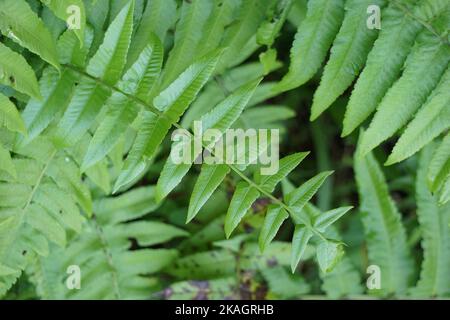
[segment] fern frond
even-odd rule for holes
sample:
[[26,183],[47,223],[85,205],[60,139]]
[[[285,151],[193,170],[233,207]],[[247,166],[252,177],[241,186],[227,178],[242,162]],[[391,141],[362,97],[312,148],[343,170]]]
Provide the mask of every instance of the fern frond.
[[[369,127],[363,137],[361,147],[361,152],[365,154],[393,135],[398,130],[407,123],[407,122],[420,107],[438,83],[447,67],[450,57],[450,46],[444,43],[428,30],[424,30],[419,35],[412,52],[405,63],[405,69],[399,80],[390,88],[377,108],[377,111]],[[447,17],[443,16],[443,26]]]
[[[422,25],[407,15],[398,7],[396,2],[391,2],[383,13],[382,26],[378,39],[375,41],[373,49],[369,53],[365,67],[358,79],[347,106],[343,126],[344,126],[342,135],[345,136],[349,134],[356,128],[373,112],[388,90],[398,77],[400,73],[405,60],[410,52],[411,48],[418,33],[421,29]],[[407,5],[409,1],[401,1]]]
[[267,192],[272,193],[277,185],[293,170],[305,159],[309,152],[304,152],[300,153],[296,153],[282,158],[279,162],[279,168],[276,174],[270,175],[260,176],[259,183],[262,189]]
[[60,67],[57,56],[56,45],[48,29],[47,29],[42,21],[30,7],[28,3],[24,0],[5,0],[0,3],[0,31],[15,42],[40,56],[44,60],[48,62],[58,69],[60,69]]
[[[320,272],[320,276],[323,282],[321,287],[331,299],[335,299],[363,293],[363,289],[361,285],[361,277],[352,262],[348,256],[343,256],[337,263],[332,270],[325,272]],[[318,230],[325,232],[326,237],[340,241],[342,240],[336,227],[331,226],[334,220],[339,218],[350,210],[350,207],[345,207],[332,210],[326,212],[322,212],[312,204],[308,203],[303,209],[313,218],[314,224]]]
[[[143,220],[129,222],[134,218],[138,218],[156,209],[154,199],[152,202],[153,187],[146,187],[123,194],[120,199],[108,198],[99,199],[94,204],[95,218],[88,221],[83,225],[83,233],[73,238],[69,246],[64,250],[52,250],[51,254],[38,262],[46,272],[37,274],[33,271],[35,281],[55,286],[59,290],[54,290],[55,295],[43,296],[48,299],[119,299],[123,297],[141,299],[148,297],[148,292],[154,283],[148,275],[162,269],[171,263],[177,255],[177,251],[170,249],[151,249],[147,247],[163,243],[177,237],[183,237],[189,234],[185,231],[163,223]],[[81,290],[69,290],[64,283],[67,268],[71,265],[78,265],[82,273],[81,282]],[[135,239],[140,249],[134,250],[129,250],[130,239]]]
[[[119,92],[114,92],[107,104],[106,115],[95,132],[83,161],[82,170],[86,169],[102,159],[108,154],[128,128],[136,117],[140,107],[126,96]],[[153,87],[160,72],[162,61],[162,45],[156,37],[152,37],[150,42],[144,49],[134,64],[126,73],[118,85],[119,89],[144,101],[148,101],[150,92]]]
[[[202,58],[189,67],[170,85],[153,100],[155,110],[147,111],[143,114],[142,122],[135,141],[125,163],[125,170],[131,168],[152,158],[173,124],[178,122],[179,119],[204,85],[211,75],[216,65],[221,54],[221,51],[215,51]],[[114,189],[116,190],[120,187],[117,183]]]
[[[197,98],[186,112],[181,122],[181,126],[185,128],[191,127],[193,121],[199,119],[204,114],[209,111],[221,101],[226,98],[227,94],[236,90],[240,87],[263,76],[264,72],[262,65],[259,63],[249,63],[234,68],[225,72],[222,74],[215,77],[216,81],[210,82],[206,85],[204,90],[199,94]],[[249,107],[254,104],[252,100],[246,105]],[[264,84],[260,84],[255,93],[254,96],[259,93],[258,88]]]
[[14,159],[13,161],[17,174],[17,179],[7,176],[1,176],[0,189],[0,223],[1,227],[0,250],[0,264],[14,270],[14,274],[0,279],[5,287],[0,293],[2,294],[12,285],[35,254],[42,255],[48,255],[48,240],[62,246],[66,244],[66,227],[79,231],[79,226],[83,219],[76,204],[80,205],[86,212],[90,212],[90,193],[81,182],[81,175],[69,157],[57,153],[50,143],[41,140],[35,142],[41,145],[30,144],[25,148],[13,150],[26,158],[22,159]]
[[[253,94],[261,79],[257,80],[245,85],[237,90],[220,103],[212,110],[207,114],[200,118],[202,125],[202,130],[215,129],[222,134],[233,125],[240,115]],[[192,164],[199,154],[194,154],[191,163],[176,164],[171,160],[174,158],[171,154],[162,171],[157,184],[157,199],[163,199],[175,186],[179,184],[182,178],[186,175]],[[211,137],[208,146],[214,146],[220,137]],[[189,136],[189,140],[180,142],[189,144],[202,143],[201,141],[195,141]],[[175,144],[171,152],[177,152],[178,148]],[[200,152],[203,150],[200,147]]]
[[373,155],[369,154],[364,157],[357,152],[355,158],[355,171],[361,205],[362,220],[366,236],[370,263],[380,267],[382,276],[381,285],[381,289],[374,292],[384,295],[391,293],[395,293],[400,295],[405,294],[408,287],[413,268],[412,262],[406,241],[406,237],[405,230],[401,221],[401,216],[389,194],[387,184],[379,165]]
[[450,87],[450,69],[447,69],[439,83],[429,97],[427,101],[416,114],[414,119],[409,123],[406,129],[394,147],[391,154],[387,160],[385,165],[389,165],[403,160],[409,157],[416,152],[424,147],[424,146],[450,127],[450,108],[447,107],[450,103],[450,90],[447,89]]
[[337,35],[332,48],[330,58],[325,67],[323,75],[319,86],[315,93],[311,113],[311,120],[315,119],[335,101],[351,84],[363,67],[367,56],[378,34],[377,30],[371,30],[366,27],[367,15],[366,11],[368,6],[374,4],[380,6],[384,4],[384,0],[378,1],[365,0],[363,1],[350,1],[346,3],[347,11],[340,29]]
[[290,54],[291,60],[288,72],[277,86],[275,90],[290,90],[303,84],[313,77],[320,67],[323,62],[344,17],[344,1],[338,0],[313,0],[308,2],[308,7],[306,19],[300,24],[293,43]]
[[95,117],[111,93],[110,88],[104,86],[97,81],[98,78],[107,85],[114,86],[119,79],[125,64],[132,31],[134,1],[130,1],[121,11],[109,27],[105,35],[104,41],[96,53],[89,62],[86,70],[88,74],[96,79],[87,78],[83,78],[80,83],[75,89],[74,96],[59,124],[57,132],[55,134],[55,141],[62,146],[66,146],[71,145],[78,141],[89,128],[95,119]]
[[186,220],[187,223],[191,221],[196,215],[211,196],[217,188],[222,182],[226,176],[230,172],[230,168],[226,165],[222,164],[215,165],[211,165],[203,164],[200,173],[194,186],[189,203],[188,212]]
[[[187,213],[187,222],[195,218],[203,222],[214,216],[197,215],[207,201],[230,172],[234,175],[229,181],[235,189],[228,209],[221,205],[221,220],[214,230],[225,220],[225,233],[228,238],[244,218],[258,227],[262,224],[259,243],[254,242],[256,234],[241,234],[229,240],[217,241],[214,245],[223,249],[183,258],[172,264],[178,255],[177,250],[148,248],[188,234],[184,230],[144,218],[145,213],[154,211],[162,200],[181,182],[192,165],[175,165],[168,160],[163,168],[158,153],[167,157],[165,139],[172,128],[181,129],[180,120],[189,127],[194,119],[201,119],[204,129],[216,128],[222,133],[229,128],[264,127],[281,127],[280,121],[293,116],[293,109],[284,105],[259,105],[277,94],[275,81],[259,85],[261,76],[281,65],[272,46],[291,7],[291,1],[257,0],[242,1],[204,0],[183,1],[179,13],[175,1],[85,1],[87,23],[84,31],[79,33],[68,30],[59,37],[56,51],[61,70],[56,70],[35,57],[29,60],[38,75],[42,100],[20,96],[18,109],[24,109],[23,115],[29,135],[24,137],[1,127],[0,167],[0,294],[7,290],[25,269],[42,298],[72,299],[145,298],[162,283],[150,274],[163,270],[176,278],[188,276],[208,279],[227,276],[241,267],[261,271],[269,266],[269,259],[275,260],[284,268],[296,269],[300,260],[311,257],[310,239],[318,237],[318,260],[323,270],[331,270],[340,258],[342,244],[326,237],[325,231],[351,208],[346,207],[328,211],[316,218],[303,210],[331,172],[323,172],[294,189],[281,200],[274,193],[278,184],[300,164],[307,153],[294,153],[280,160],[280,170],[272,176],[260,176],[249,163],[254,156],[251,149],[237,156],[251,159],[243,165],[204,164],[194,188]],[[311,27],[323,36],[319,61],[307,73],[311,78],[324,58],[343,16],[342,2],[329,2],[326,17],[332,12],[338,13],[331,23],[315,20],[320,15],[316,9]],[[65,272],[70,264],[82,267],[82,291],[70,291],[64,285]],[[9,99],[0,94],[1,115],[8,114],[7,128],[20,132],[17,109]],[[156,187],[135,189],[114,198],[97,198],[112,191],[125,191],[141,178],[154,179],[162,168]],[[292,244],[272,241],[288,216],[296,225]],[[223,72],[249,57],[261,44],[269,47],[264,65],[251,63]],[[261,196],[270,203],[266,215],[247,215]],[[366,52],[366,38],[360,30],[352,55],[363,61],[366,57],[359,57],[360,45]],[[350,8],[347,16],[354,17],[342,27],[344,36],[363,14]],[[58,17],[65,19],[62,9],[69,1],[47,3]],[[177,202],[169,198],[164,209],[182,211]],[[162,71],[163,47],[172,49]],[[175,22],[178,13],[182,16],[175,29],[174,38],[168,31]],[[343,67],[337,74],[350,81]],[[8,88],[8,95],[17,98],[19,94]],[[309,57],[317,46],[310,43]],[[218,141],[219,137],[212,137],[209,147]],[[199,98],[189,112],[184,115],[195,99]],[[62,28],[51,33],[55,39]],[[178,215],[168,218],[181,222]],[[54,18],[44,22],[53,26]],[[8,52],[19,46],[5,47]],[[24,57],[34,56],[24,51]],[[255,182],[249,177],[255,173]]]
[[432,146],[423,149],[421,153],[419,167],[416,182],[416,194],[418,206],[417,214],[422,232],[422,247],[424,251],[424,255],[421,272],[420,279],[416,287],[411,290],[412,296],[427,297],[442,297],[450,295],[450,276],[448,273],[450,266],[450,234],[448,229],[450,222],[450,204],[440,206],[438,203],[438,196],[431,193],[427,186],[427,170],[432,157]]
[[[64,68],[60,74],[50,67],[44,69],[39,82],[43,99],[30,99],[27,104],[22,114],[28,130],[28,135],[22,139],[19,139],[18,144],[26,145],[30,142],[45,130],[55,118],[59,117],[65,110],[69,104],[76,85],[80,80],[80,75],[75,73],[71,70]],[[57,48],[61,63],[66,64],[71,64],[82,69],[85,66],[86,60],[93,38],[92,30],[87,28],[85,34],[84,41],[84,45],[81,47],[74,33],[69,31],[62,34],[57,43]]]
[[[428,116],[430,108],[437,112],[436,103],[440,105],[444,98],[431,102],[432,97],[440,90],[436,87],[448,66],[449,44],[447,37],[448,29],[448,2],[439,0],[410,1],[406,0],[384,1],[347,1],[345,5],[346,10],[344,18],[340,1],[325,1],[313,0],[308,2],[307,19],[300,25],[291,50],[291,61],[289,72],[275,88],[276,92],[290,90],[303,84],[314,76],[322,63],[333,40],[330,57],[325,67],[319,86],[314,95],[311,120],[315,119],[335,101],[352,83],[359,76],[351,94],[343,122],[344,126],[342,136],[348,135],[376,110],[376,114],[363,138],[361,149],[363,153],[367,153],[385,140],[391,137],[415,115],[414,131],[409,130],[388,164],[405,159],[421,148],[423,144],[445,131],[445,119],[433,121],[433,130],[424,132],[419,145],[413,147],[403,146],[415,131],[419,131],[418,124],[424,116]],[[370,5],[376,5],[382,8],[382,26],[380,34],[366,26],[368,15],[367,9]],[[424,108],[424,103],[432,103],[435,107]],[[334,16],[324,19],[333,12]],[[425,110],[416,114],[419,109]],[[428,121],[432,121],[431,115]]]
[[439,192],[441,195],[440,203],[445,204],[449,200],[450,174],[450,133],[447,133],[440,145],[436,150],[430,163],[427,176],[427,181],[428,185],[433,193]]
[[245,182],[240,182],[237,186],[230,203],[229,209],[228,209],[225,221],[225,226],[224,226],[226,237],[229,238],[234,229],[238,226],[242,219],[256,199],[260,196],[260,192],[254,187]]

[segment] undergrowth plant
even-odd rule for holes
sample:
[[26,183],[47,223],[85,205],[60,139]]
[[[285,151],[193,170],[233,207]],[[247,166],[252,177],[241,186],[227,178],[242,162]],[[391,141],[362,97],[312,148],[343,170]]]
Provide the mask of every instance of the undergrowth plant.
[[[10,299],[286,299],[325,295],[330,298],[371,296],[384,297],[448,297],[450,293],[450,175],[449,42],[450,8],[447,0],[191,0],[0,0],[0,296]],[[273,129],[280,133],[280,148],[272,149],[275,140],[241,154],[246,163],[228,163],[214,148],[230,130]],[[254,159],[270,149],[281,153],[276,172],[267,174]],[[370,9],[380,9],[381,30],[369,27]],[[173,161],[181,145],[193,150],[189,162]],[[217,133],[206,142],[196,136],[196,124]],[[386,153],[380,143],[399,135],[392,152]],[[198,163],[200,154],[209,154],[222,161]],[[376,158],[387,157],[387,179]],[[305,120],[305,110],[312,100],[311,123]],[[172,139],[179,129],[187,134],[182,142]],[[366,129],[356,130],[375,112]],[[342,138],[337,136],[343,124]],[[290,59],[285,56],[290,46]]]

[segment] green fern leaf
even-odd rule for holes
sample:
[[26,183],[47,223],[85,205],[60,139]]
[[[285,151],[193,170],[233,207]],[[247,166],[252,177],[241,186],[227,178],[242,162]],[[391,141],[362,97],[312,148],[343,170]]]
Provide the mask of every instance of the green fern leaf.
[[35,98],[40,99],[41,97],[38,84],[33,70],[21,55],[13,51],[1,43],[0,44],[0,83],[10,86],[16,90]]
[[414,118],[409,124],[404,132],[394,147],[391,154],[387,160],[385,165],[389,165],[403,160],[409,157],[427,144],[440,134],[450,127],[450,108],[448,108],[450,101],[450,90],[447,89],[450,87],[450,69],[447,69],[441,80],[441,81],[429,97],[427,101],[421,108]]
[[[330,271],[326,273],[322,272],[319,274],[323,281],[322,288],[330,298],[335,299],[354,294],[359,294],[363,292],[363,289],[361,285],[361,278],[358,271],[352,263],[349,257],[343,256],[337,265]],[[321,232],[325,232],[325,237],[332,239],[341,240],[341,238],[335,227],[331,225],[337,217],[340,217],[350,209],[349,207],[332,210],[326,212],[322,212],[312,204],[308,203],[303,209],[313,218],[315,227]]]
[[222,46],[227,48],[227,49],[217,69],[218,73],[222,73],[227,68],[237,65],[248,57],[258,46],[255,35],[257,32],[258,28],[265,17],[266,11],[272,0],[248,0],[240,3],[238,10],[236,19],[233,24],[228,27],[223,36]]
[[295,117],[295,112],[290,107],[282,105],[260,105],[256,107],[247,108],[242,115],[240,121],[246,124],[246,128],[264,129],[277,128],[282,130],[282,126],[279,125],[280,121],[287,120]]
[[444,205],[448,203],[450,200],[450,177],[447,177],[440,191],[439,203],[440,205]]
[[[100,188],[105,194],[110,194],[112,188],[111,185],[111,177],[108,166],[109,164],[106,158],[102,160],[104,161],[99,161],[94,165],[89,168],[84,172],[89,180],[96,186]],[[78,165],[82,162],[77,162]]]
[[339,299],[345,297],[350,297],[353,295],[357,295],[362,294],[364,289],[361,284],[361,277],[358,271],[355,267],[351,262],[349,258],[344,256],[343,258],[332,271],[322,276],[323,281],[322,288],[327,294],[331,299]]
[[41,20],[31,8],[25,0],[4,0],[0,2],[0,31],[15,42],[40,56],[44,60],[48,62],[59,70],[60,66],[58,62],[56,46],[49,31]]
[[[97,218],[87,221],[83,226],[83,233],[73,238],[67,248],[63,250],[53,249],[49,257],[40,259],[40,264],[44,272],[32,271],[34,281],[40,284],[39,288],[44,288],[48,285],[57,286],[44,298],[53,299],[119,299],[123,298],[146,299],[153,283],[146,275],[156,272],[168,266],[177,255],[177,250],[141,248],[136,250],[129,250],[130,239],[135,239],[139,246],[151,246],[161,244],[175,238],[187,236],[187,232],[178,228],[159,222],[149,221],[129,221],[140,217],[156,209],[155,202],[152,198],[153,186],[129,191],[118,198],[100,198],[94,205]],[[83,290],[69,290],[64,284],[63,278],[69,265],[78,265],[83,273]]]
[[422,264],[420,279],[416,287],[411,290],[411,295],[421,297],[450,296],[450,276],[448,273],[450,266],[450,234],[448,230],[450,222],[450,204],[439,206],[437,196],[433,196],[427,187],[427,169],[430,163],[432,156],[432,152],[431,147],[426,147],[421,154],[419,168],[416,183],[416,195],[418,206],[417,214],[422,232],[422,247],[424,251],[424,258]]
[[[156,200],[159,202],[163,200],[181,181],[188,172],[192,165],[192,163],[175,163],[171,160],[175,157],[174,153],[178,153],[179,147],[181,145],[189,144],[193,145],[195,143],[190,140],[186,142],[184,141],[179,142],[175,142],[172,147],[172,151],[162,170],[157,183],[156,190]],[[194,154],[194,158],[197,158],[198,154]],[[199,151],[201,154],[201,149]]]
[[[290,0],[281,0],[283,1],[273,2],[272,4],[272,8],[268,9],[268,18],[270,18],[270,21],[267,20],[263,22],[257,31],[257,35],[256,40],[258,44],[264,45],[271,48],[275,40],[278,36],[283,25],[286,20],[289,13],[293,5],[294,1]],[[275,56],[274,60],[276,60],[276,54],[276,50],[272,49],[268,49],[265,54],[274,54]]]
[[[138,114],[139,108],[135,101],[131,100],[126,96],[116,91],[112,96],[107,105],[106,115],[95,132],[83,161],[82,171],[104,158],[112,149],[129,127]],[[152,88],[160,71],[162,63],[162,45],[154,36],[150,45],[146,46],[137,60],[124,76],[118,87],[126,93],[135,96],[144,101],[148,101],[148,95]]]
[[202,166],[200,174],[194,186],[189,203],[188,213],[187,216],[186,223],[190,222],[196,215],[202,207],[211,196],[226,176],[230,171],[228,165],[221,164],[215,165],[210,165],[204,164]]
[[425,21],[429,21],[431,20],[446,10],[448,6],[448,2],[444,0],[424,0],[419,3],[418,9],[415,13],[415,14],[418,18],[423,20]]
[[[5,284],[0,291],[0,295],[12,285],[23,270],[36,255],[48,255],[48,240],[63,246],[66,242],[66,235],[65,226],[76,230],[81,218],[76,204],[80,205],[86,212],[90,212],[89,202],[90,198],[89,192],[82,183],[80,175],[69,157],[57,156],[50,142],[39,138],[26,147],[14,149],[15,153],[21,155],[24,159],[14,159],[13,162],[18,175],[18,180],[12,182],[8,177],[0,176],[0,235],[0,264],[15,270],[15,274],[2,277],[0,281]],[[69,195],[55,200],[63,193]],[[56,188],[60,192],[53,192]],[[62,205],[60,201],[66,201]]]
[[378,163],[371,153],[364,157],[357,155],[355,157],[355,168],[356,178],[361,204],[362,219],[366,236],[370,263],[380,266],[382,277],[382,285],[381,290],[375,292],[385,295],[389,293],[405,294],[412,274],[412,262],[406,241],[406,236],[404,228],[401,222],[401,216],[389,194],[386,182]]
[[242,219],[245,215],[250,207],[256,199],[260,196],[260,192],[254,187],[245,182],[239,182],[234,193],[232,198],[226,215],[225,222],[225,233],[227,238],[229,238],[234,229],[238,226]]
[[121,162],[120,167],[118,168],[122,168],[112,190],[113,194],[119,192],[119,190],[126,190],[127,186],[131,185],[144,175],[147,169],[148,169],[152,162],[151,160],[149,161],[143,159],[132,165],[124,165],[125,162]]
[[117,224],[117,223],[129,220],[134,220],[146,214],[155,210],[159,207],[154,198],[155,192],[154,186],[149,186],[147,187],[139,187],[122,194],[116,197],[97,199],[94,203],[94,211],[96,212],[101,211],[106,213],[96,217],[99,223],[104,224]]
[[108,17],[110,9],[110,0],[98,0],[96,1],[84,1],[85,8],[87,15],[87,20],[89,24],[94,29],[94,35],[91,49],[91,53],[95,52],[101,44],[104,37],[104,27]]
[[47,211],[47,210],[36,204],[32,204],[28,209],[26,217],[26,223],[43,234],[46,238],[62,247],[64,247],[66,243],[66,234],[64,229]]
[[318,231],[323,232],[330,226],[334,223],[349,211],[353,207],[340,207],[342,208],[338,208],[330,210],[320,214],[315,218],[314,222],[314,226]]
[[290,216],[282,207],[275,205],[270,205],[267,210],[266,216],[259,236],[259,247],[262,253],[269,243],[273,240],[284,221]]
[[2,170],[8,173],[13,177],[15,178],[17,177],[17,173],[14,165],[9,151],[3,147],[3,146],[0,142],[0,170]]
[[196,56],[200,57],[209,52],[213,50],[218,48],[221,42],[224,32],[226,28],[232,21],[234,12],[236,9],[238,2],[235,0],[213,0],[213,7],[209,16],[205,23],[203,33],[200,42],[196,51]]
[[444,184],[446,179],[448,180],[450,173],[450,133],[447,134],[440,145],[436,150],[430,163],[428,171],[428,177],[427,181],[431,191],[434,192],[438,191]]
[[312,231],[311,231],[303,225],[296,225],[292,241],[291,265],[291,270],[293,274],[296,268],[304,254],[307,247],[309,241],[313,235]]
[[57,185],[63,189],[69,191],[75,198],[79,204],[86,213],[90,215],[92,214],[92,201],[89,189],[81,181],[80,177],[81,175],[77,165],[70,158],[66,157],[64,159],[60,158],[54,161],[54,162],[48,169],[48,174],[55,180]]
[[298,166],[309,153],[310,152],[302,152],[300,153],[296,153],[283,158],[279,162],[279,168],[276,174],[270,175],[261,176],[259,186],[260,184],[261,189],[269,193],[273,192],[277,184],[282,180],[293,170]]
[[55,217],[56,217],[59,223],[77,232],[77,233],[81,232],[82,224],[85,220],[83,216],[80,215],[76,202],[72,197],[71,194],[51,183],[45,183],[40,186],[34,197],[34,202],[48,211]]
[[156,97],[153,101],[153,105],[159,110],[159,114],[147,111],[144,113],[142,122],[135,141],[127,159],[125,163],[125,169],[133,166],[146,159],[151,159],[168,132],[173,123],[176,123],[192,101],[194,100],[198,93],[208,80],[212,73],[216,65],[221,54],[221,51],[214,52],[204,57],[189,67],[167,88]]
[[130,50],[128,58],[128,66],[131,66],[136,60],[149,41],[155,34],[162,44],[166,37],[167,31],[174,25],[176,20],[177,6],[175,0],[155,0],[151,1],[148,1],[144,11],[139,25],[133,38],[130,46]]
[[[73,93],[76,82],[79,81],[79,75],[68,69],[64,69],[60,75],[53,68],[46,68],[43,73],[40,79],[40,89],[43,96],[42,100],[32,99],[29,100],[23,112],[23,117],[28,130],[28,135],[22,139],[19,139],[18,144],[26,145],[30,142],[45,130],[53,120],[65,110],[70,101],[70,97]],[[73,32],[65,32],[58,40],[58,51],[61,63],[71,63],[78,67],[84,67],[87,54],[92,41],[92,34],[91,30],[87,29],[84,46],[80,49],[79,42]]]
[[412,52],[408,58],[405,65],[405,69],[401,77],[389,90],[381,102],[373,119],[362,140],[361,149],[362,154],[366,154],[385,140],[390,137],[405,124],[423,103],[438,83],[450,60],[450,48],[434,35],[425,29],[420,35]]
[[334,171],[327,171],[318,174],[304,183],[298,188],[292,191],[285,196],[286,201],[289,206],[294,208],[298,212],[300,212],[306,204],[314,195],[325,181],[327,177],[331,175]]
[[[89,62],[87,69],[87,73],[91,76],[99,79],[106,84],[113,87],[119,79],[126,62],[126,58],[131,36],[133,23],[133,15],[134,1],[130,1],[121,11],[109,27],[105,35],[104,41],[94,56]],[[55,140],[58,145],[65,146],[73,144],[79,140],[92,124],[97,114],[111,93],[110,88],[103,85],[96,80],[89,78],[84,78],[75,90],[74,96],[59,124],[57,132],[55,134]]]
[[322,240],[317,247],[316,257],[320,268],[322,272],[327,273],[331,272],[340,261],[344,253],[343,247],[342,243],[338,241],[326,240]]
[[340,0],[313,0],[308,2],[308,7],[306,19],[300,24],[294,40],[290,55],[291,57],[291,62],[288,73],[277,86],[274,90],[286,91],[302,85],[314,76],[322,64],[343,20],[344,14],[344,1]]
[[8,130],[19,132],[25,135],[26,133],[26,128],[24,122],[21,117],[16,107],[7,97],[0,93],[0,127],[5,126]]
[[40,79],[40,88],[43,98],[42,100],[32,99],[27,104],[23,113],[23,117],[29,134],[18,143],[25,145],[30,142],[45,130],[56,116],[65,110],[70,101],[68,98],[73,92],[78,77],[70,70],[64,69],[61,75],[58,72],[51,68],[46,68]]
[[[368,56],[366,66],[360,76],[351,95],[346,111],[343,124],[344,126],[342,136],[348,135],[356,128],[373,112],[388,90],[397,79],[401,72],[405,60],[410,51],[416,37],[422,26],[420,23],[404,13],[398,6],[397,2],[391,2],[388,7],[383,13],[382,27],[380,34]],[[403,1],[406,5],[409,1]]]
[[163,75],[162,87],[164,88],[170,83],[174,81],[187,67],[193,63],[196,57],[197,48],[201,41],[207,19],[211,12],[213,3],[209,0],[194,0],[189,2],[183,1],[181,9],[181,16],[176,26],[175,39],[175,44],[169,55]]
[[[232,92],[245,84],[264,76],[264,71],[262,65],[259,63],[248,63],[230,70],[220,76],[220,81],[212,81],[208,83],[203,91],[199,94],[197,98],[192,104],[183,117],[181,124],[183,127],[188,128],[192,126],[192,122],[200,118],[204,114],[210,110],[226,97],[226,92]],[[257,87],[255,94],[259,93],[259,88],[264,87],[264,82]],[[252,99],[247,106],[248,107],[254,105]]]
[[[261,79],[259,79],[243,86],[230,95],[207,114],[203,116],[200,120],[202,124],[202,130],[205,131],[209,129],[217,129],[222,134],[238,119],[254,92]],[[177,164],[173,163],[174,156],[171,152],[171,154],[162,171],[157,184],[157,199],[161,200],[176,186],[180,183],[181,179],[186,175],[192,164],[199,154],[194,154],[191,163]],[[190,144],[200,143],[203,141],[194,141],[190,137],[188,141],[184,140],[179,143],[183,144],[185,143]],[[176,143],[172,149],[173,152],[178,153],[178,143]],[[217,141],[213,140],[209,142],[209,146],[213,146]],[[218,139],[218,136],[213,139]],[[200,148],[199,152],[203,151]]]
[[351,0],[346,3],[347,11],[342,25],[337,35],[332,48],[330,58],[325,67],[323,75],[319,86],[315,93],[311,113],[311,120],[315,119],[335,101],[352,83],[364,65],[367,56],[378,34],[377,30],[371,30],[366,26],[367,16],[367,6],[372,5],[383,6],[384,0],[375,1],[371,0]]

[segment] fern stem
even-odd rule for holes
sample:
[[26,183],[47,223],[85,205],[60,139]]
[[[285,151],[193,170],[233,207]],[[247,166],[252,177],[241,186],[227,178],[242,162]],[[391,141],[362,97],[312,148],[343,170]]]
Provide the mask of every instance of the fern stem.
[[267,197],[271,199],[273,202],[282,207],[288,212],[293,220],[295,220],[294,217],[302,221],[306,228],[307,228],[316,235],[323,240],[326,241],[325,237],[311,225],[309,221],[305,220],[302,215],[295,215],[291,207],[287,205],[282,201],[277,198],[271,194],[263,190],[259,185],[255,183],[244,174],[238,169],[234,166],[228,163],[228,167],[240,176],[240,177]]
[[111,270],[113,286],[114,290],[114,294],[116,297],[116,299],[120,300],[121,298],[120,290],[119,285],[117,271],[114,265],[112,258],[112,254],[108,248],[108,243],[105,237],[104,236],[103,231],[101,227],[97,222],[95,215],[93,215],[91,221],[93,222],[94,226],[94,227],[99,238],[102,246],[102,250],[104,253],[108,264]]
[[37,190],[38,189],[48,167],[55,156],[58,150],[54,150],[51,154],[48,160],[44,166],[38,177],[34,186],[26,203],[22,209],[22,216],[23,218],[23,213],[25,213],[32,201]]
[[[69,64],[64,64],[63,67],[66,67],[96,82],[100,85],[104,86],[110,89],[122,94],[129,99],[142,106],[151,112],[162,118],[169,121],[173,127],[178,129],[182,129],[187,131],[192,138],[194,136],[189,130],[184,128],[180,125],[178,123],[174,123],[171,119],[162,112],[156,108],[145,101],[131,94],[127,93],[120,89],[115,86],[110,85],[82,70]],[[264,190],[257,184],[250,179],[238,169],[231,164],[226,164],[227,166],[244,180],[259,191],[260,193],[269,198],[275,203],[279,205],[285,209],[290,214],[291,218],[295,217],[302,221],[305,226],[312,232],[316,235],[323,240],[326,240],[323,235],[312,226],[309,221],[305,220],[301,215],[295,215],[293,209],[280,200]],[[206,148],[205,144],[202,146]]]
[[165,114],[156,108],[145,101],[131,94],[127,93],[116,86],[112,86],[108,84],[102,80],[95,77],[91,75],[85,71],[79,68],[69,64],[63,64],[62,66],[67,68],[78,73],[82,76],[86,77],[100,85],[122,94],[129,99],[145,107],[150,111],[161,117],[163,117],[170,121],[170,117],[165,116]]

